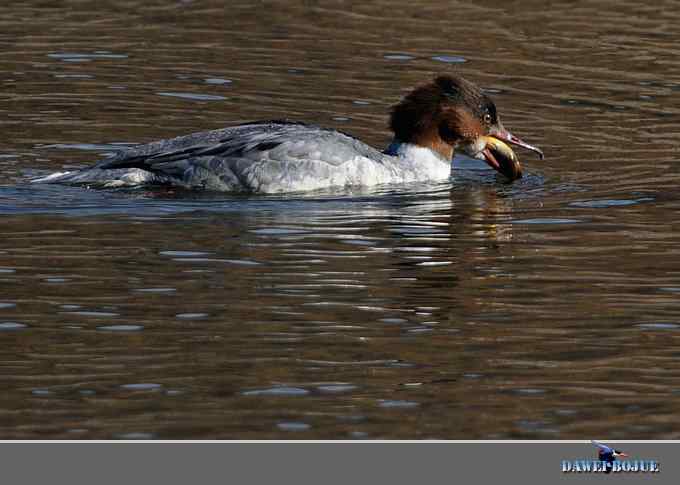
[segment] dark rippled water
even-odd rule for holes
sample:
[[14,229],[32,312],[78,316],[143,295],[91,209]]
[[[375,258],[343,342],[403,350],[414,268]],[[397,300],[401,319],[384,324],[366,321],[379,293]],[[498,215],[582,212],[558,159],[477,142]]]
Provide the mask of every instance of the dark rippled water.
[[[351,6],[344,2],[166,2],[27,2],[2,7],[0,22],[0,392],[0,438],[446,438],[455,439],[680,438],[680,239],[678,235],[680,131],[679,4],[599,1],[586,2],[408,2],[377,2]],[[546,151],[546,161],[524,160],[527,177],[508,186],[480,166],[460,160],[452,182],[274,197],[155,191],[105,191],[26,184],[31,176],[86,165],[122,144],[143,142],[255,119],[288,117],[340,128],[380,147],[388,141],[385,112],[409,88],[439,72],[460,72],[492,92],[508,128]]]

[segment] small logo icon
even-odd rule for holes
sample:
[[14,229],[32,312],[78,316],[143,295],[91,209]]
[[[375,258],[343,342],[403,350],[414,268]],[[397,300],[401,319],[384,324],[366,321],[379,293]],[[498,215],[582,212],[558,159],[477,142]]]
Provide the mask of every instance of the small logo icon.
[[603,443],[593,440],[590,442],[598,448],[598,455],[599,461],[604,463],[604,473],[611,473],[613,467],[614,461],[618,458],[627,458],[629,455],[619,450],[617,450]]
[[612,473],[616,474],[621,473],[658,473],[660,470],[660,464],[658,460],[644,459],[637,459],[631,460],[627,459],[630,455],[613,447],[598,441],[591,440],[592,444],[597,447],[598,451],[597,458],[562,460],[561,465],[561,469],[563,473],[603,473],[608,474]]

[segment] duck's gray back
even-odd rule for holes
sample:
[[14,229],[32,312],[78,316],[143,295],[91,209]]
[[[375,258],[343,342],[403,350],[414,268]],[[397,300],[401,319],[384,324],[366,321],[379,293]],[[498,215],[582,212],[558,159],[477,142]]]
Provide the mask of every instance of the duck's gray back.
[[320,181],[327,179],[343,163],[360,158],[381,161],[384,156],[379,151],[344,133],[307,124],[282,121],[270,121],[244,124],[212,131],[201,132],[124,149],[98,163],[93,167],[76,172],[67,173],[48,181],[71,183],[103,183],[111,185],[149,183],[168,183],[193,188],[238,191],[282,191],[309,183],[309,178],[314,177]]

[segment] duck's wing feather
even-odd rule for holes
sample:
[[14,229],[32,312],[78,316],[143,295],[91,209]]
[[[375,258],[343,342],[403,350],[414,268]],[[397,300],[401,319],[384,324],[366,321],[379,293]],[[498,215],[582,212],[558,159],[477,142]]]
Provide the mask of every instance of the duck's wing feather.
[[283,121],[269,121],[243,124],[218,130],[197,133],[129,148],[121,151],[98,163],[94,168],[101,169],[116,169],[137,168],[164,175],[176,176],[190,168],[193,163],[204,163],[206,159],[231,159],[243,161],[249,159],[256,161],[261,160],[266,151],[266,158],[289,162],[296,160],[307,160],[311,158],[337,166],[347,160],[360,156],[376,159],[382,158],[380,152],[353,137],[337,131],[307,124]]

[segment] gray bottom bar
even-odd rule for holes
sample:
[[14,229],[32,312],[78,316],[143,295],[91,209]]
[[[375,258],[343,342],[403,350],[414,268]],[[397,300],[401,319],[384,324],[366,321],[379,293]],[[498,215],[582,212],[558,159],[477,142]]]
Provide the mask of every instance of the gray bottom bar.
[[629,483],[650,482],[657,484],[680,484],[677,463],[680,443],[609,443],[613,447],[629,454],[628,461],[653,461],[658,464],[659,472],[618,472],[606,476],[600,471],[562,471],[597,459],[597,449],[590,443],[374,443],[367,442],[349,443],[129,443],[0,443],[3,483],[18,483],[121,484],[148,483],[175,484],[217,483],[221,484],[242,483],[264,484],[273,483],[318,484],[438,484],[479,483],[487,484],[534,483],[579,483],[594,479],[624,481]]

